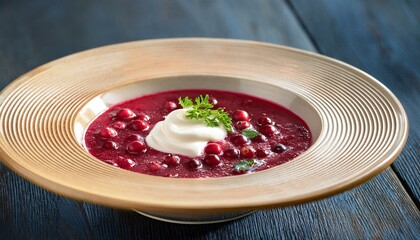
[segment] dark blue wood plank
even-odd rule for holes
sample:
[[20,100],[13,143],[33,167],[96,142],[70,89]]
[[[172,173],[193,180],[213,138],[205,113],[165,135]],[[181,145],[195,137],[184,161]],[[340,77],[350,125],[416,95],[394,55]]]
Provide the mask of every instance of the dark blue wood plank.
[[[234,222],[202,226],[186,226],[164,223],[149,219],[130,211],[118,210],[75,201],[50,193],[20,178],[0,164],[0,239],[168,239],[360,239],[415,239],[419,234],[419,212],[398,181],[393,171],[389,169],[372,180],[350,191],[324,200],[298,206],[262,211]],[[170,37],[221,37],[251,39],[283,44],[309,50],[316,50],[285,2],[273,0],[261,1],[227,1],[147,0],[100,1],[0,0],[0,89],[15,78],[36,66],[68,54],[93,47],[119,42],[144,39]],[[339,14],[356,16],[356,9],[333,9]],[[317,12],[318,17],[331,12],[329,3]],[[321,25],[327,26],[334,23],[324,20]]]
[[[339,1],[331,0],[311,1],[297,0],[291,2],[319,49],[320,53],[339,59],[364,70],[378,79],[392,91],[399,98],[407,113],[410,124],[409,136],[406,147],[398,159],[394,162],[393,167],[405,185],[412,194],[418,204],[420,197],[420,166],[419,162],[420,156],[420,32],[420,1]],[[322,9],[322,15],[313,9]]]
[[286,5],[280,1],[270,1],[258,3],[253,1],[195,1],[181,0],[173,1],[131,0],[117,1],[113,0],[77,1],[59,1],[51,0],[23,1],[0,0],[0,62],[2,77],[0,88],[4,88],[10,81],[37,66],[63,56],[91,48],[109,44],[136,40],[175,37],[212,37],[250,39],[283,44],[309,50],[314,49],[310,42],[306,37]]
[[[356,239],[394,239],[398,237],[405,239],[413,239],[420,234],[420,226],[417,209],[404,194],[400,194],[400,187],[397,181],[388,181],[395,178],[392,171],[388,170],[382,174],[365,184],[345,193],[324,200],[296,206],[260,211],[242,219],[236,221],[220,224],[193,226],[165,223],[150,219],[131,211],[120,210],[69,200],[48,192],[25,181],[20,181],[18,185],[2,186],[0,196],[4,196],[4,191],[12,193],[13,199],[6,198],[1,200],[0,236],[9,236],[5,239],[129,239],[133,238],[142,239],[196,239]],[[8,173],[13,178],[20,178],[12,173]],[[367,193],[372,196],[368,198]]]

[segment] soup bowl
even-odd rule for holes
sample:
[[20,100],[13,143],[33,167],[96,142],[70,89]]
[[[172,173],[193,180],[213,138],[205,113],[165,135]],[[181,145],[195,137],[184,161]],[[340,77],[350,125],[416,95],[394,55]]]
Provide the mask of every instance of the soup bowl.
[[[351,188],[371,178],[391,164],[401,151],[407,138],[408,123],[404,110],[396,97],[376,79],[361,71],[344,63],[321,55],[281,46],[257,42],[220,39],[166,39],[125,43],[98,48],[71,55],[43,65],[17,79],[0,94],[0,154],[5,164],[23,177],[49,190],[74,199],[120,208],[131,209],[148,216],[170,222],[185,223],[209,223],[231,220],[258,210],[307,202],[333,195]],[[176,89],[206,89],[225,90],[248,94],[275,102],[289,109],[300,117],[308,124],[313,136],[312,146],[305,152],[289,162],[263,171],[231,177],[183,179],[152,176],[128,171],[108,165],[90,155],[84,147],[83,136],[90,122],[112,105],[147,94]]]

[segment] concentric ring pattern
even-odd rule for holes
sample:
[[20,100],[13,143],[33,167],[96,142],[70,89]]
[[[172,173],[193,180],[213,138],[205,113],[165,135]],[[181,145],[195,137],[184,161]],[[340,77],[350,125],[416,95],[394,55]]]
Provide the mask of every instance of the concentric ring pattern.
[[[5,89],[0,96],[0,153],[6,164],[20,175],[52,191],[73,198],[116,207],[173,212],[201,212],[264,208],[298,203],[320,198],[348,189],[372,177],[390,165],[403,148],[407,137],[408,126],[406,114],[395,96],[376,80],[359,70],[341,62],[315,54],[281,46],[247,41],[212,39],[169,39],[144,41],[108,46],[79,53],[46,64],[22,76]],[[123,85],[166,76],[188,76],[209,75],[236,77],[279,86],[303,98],[318,111],[322,122],[322,128],[319,138],[309,150],[295,160],[275,168],[253,174],[231,177],[208,179],[170,179],[139,174],[111,167],[91,157],[76,140],[74,131],[75,117],[90,100],[104,92]]]

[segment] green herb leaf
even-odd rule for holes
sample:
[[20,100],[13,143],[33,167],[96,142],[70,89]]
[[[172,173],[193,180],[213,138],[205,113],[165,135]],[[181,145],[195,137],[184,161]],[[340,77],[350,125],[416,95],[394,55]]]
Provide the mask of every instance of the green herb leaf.
[[195,99],[195,105],[192,101],[188,96],[183,98],[179,98],[179,103],[183,108],[192,107],[192,109],[188,110],[186,117],[192,119],[203,120],[207,126],[214,127],[221,125],[228,131],[232,131],[232,120],[224,109],[220,108],[216,109],[217,110],[212,109],[213,105],[209,101],[209,95],[207,94],[204,96],[201,95]]
[[179,104],[184,108],[186,108],[192,106],[193,104],[192,100],[187,96],[187,98],[186,96],[183,100],[181,97],[179,98],[178,99]]
[[259,135],[259,134],[256,130],[250,129],[246,129],[242,131],[243,135],[250,139],[251,139]]
[[213,108],[213,106],[209,101],[209,95],[207,94],[204,96],[201,95],[195,99],[196,105],[199,107],[197,108],[202,108],[204,109],[209,108]]
[[234,170],[237,171],[248,171],[255,163],[256,162],[252,159],[247,159],[243,160],[239,162],[234,165]]

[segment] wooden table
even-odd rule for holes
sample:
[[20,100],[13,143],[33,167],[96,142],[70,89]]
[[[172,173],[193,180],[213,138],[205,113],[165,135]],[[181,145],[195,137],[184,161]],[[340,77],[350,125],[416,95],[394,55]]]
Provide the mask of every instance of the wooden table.
[[295,0],[158,0],[71,0],[0,0],[0,89],[28,70],[60,57],[83,50],[109,44],[145,39],[177,37],[208,37],[250,39],[281,44],[316,52],[341,60],[357,67],[374,76],[396,94],[404,106],[410,121],[410,133],[406,147],[392,166],[371,180],[347,192],[322,200],[296,206],[261,211],[239,220],[220,224],[194,226],[171,224],[153,220],[130,211],[114,209],[69,199],[44,190],[21,178],[0,163],[0,239],[239,239],[420,239],[420,216],[419,212],[420,182],[419,178],[420,78],[420,1],[412,0],[319,0],[315,1]]

